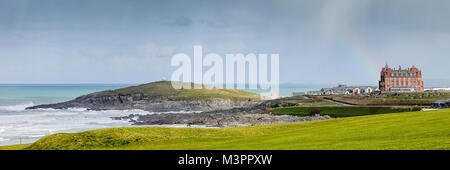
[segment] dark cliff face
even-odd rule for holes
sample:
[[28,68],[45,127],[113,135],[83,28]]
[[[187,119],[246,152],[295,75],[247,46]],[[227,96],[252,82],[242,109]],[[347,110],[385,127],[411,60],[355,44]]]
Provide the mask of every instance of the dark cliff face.
[[188,101],[180,100],[171,100],[160,97],[148,97],[142,94],[138,94],[126,95],[122,94],[114,95],[104,95],[100,92],[90,94],[81,96],[73,100],[65,102],[53,104],[40,105],[27,108],[28,109],[53,108],[54,109],[81,108],[86,108],[90,110],[123,110],[138,109],[155,112],[178,111],[205,111],[222,110],[245,107],[252,107],[260,104],[260,102],[250,101],[234,101],[230,99],[213,98],[205,101],[195,100]]
[[142,101],[146,100],[146,97],[141,94],[129,95],[127,95],[104,96],[101,92],[96,92],[98,93],[94,93],[77,97],[76,99],[65,102],[53,104],[40,105],[27,108],[28,109],[51,108],[57,109],[78,108],[76,107],[82,108],[86,108],[94,110],[105,110],[101,108],[106,108],[116,106],[122,106],[122,107],[132,103],[136,101]]

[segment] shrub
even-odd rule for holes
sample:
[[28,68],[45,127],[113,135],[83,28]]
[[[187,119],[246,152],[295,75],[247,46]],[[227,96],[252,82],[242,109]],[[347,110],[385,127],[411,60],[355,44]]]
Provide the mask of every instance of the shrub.
[[421,111],[423,109],[420,107],[415,107],[411,108],[411,111]]
[[310,112],[310,116],[320,115],[320,111],[321,113],[320,108],[316,108],[314,109]]

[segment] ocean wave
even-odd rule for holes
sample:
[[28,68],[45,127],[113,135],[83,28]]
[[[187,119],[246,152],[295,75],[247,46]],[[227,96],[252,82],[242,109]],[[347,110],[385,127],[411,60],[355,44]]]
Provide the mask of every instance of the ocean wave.
[[7,106],[0,106],[0,110],[11,111],[23,111],[28,107],[34,106],[35,105],[34,103],[30,101],[29,103],[25,103],[13,105]]
[[36,108],[38,109],[34,109],[32,110],[45,111],[52,111],[63,110],[61,109],[47,108]]
[[79,108],[73,107],[75,108],[69,108],[66,110],[78,112],[86,111],[89,109],[85,108]]
[[68,111],[77,112],[88,111],[88,109],[86,108],[82,108],[74,107],[72,108],[62,109],[46,108],[38,108],[33,110],[44,111],[59,111],[63,110]]

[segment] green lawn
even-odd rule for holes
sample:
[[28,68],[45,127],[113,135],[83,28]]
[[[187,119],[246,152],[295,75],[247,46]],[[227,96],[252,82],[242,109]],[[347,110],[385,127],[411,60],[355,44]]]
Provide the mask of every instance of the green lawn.
[[16,145],[4,146],[0,146],[0,150],[21,150],[31,145],[32,144],[24,144],[20,145]]
[[115,128],[95,130],[71,134],[57,134],[45,137],[31,145],[21,145],[2,147],[0,149],[20,149],[26,147],[26,149],[171,149],[248,149],[252,150],[269,149],[384,149],[450,149],[450,109],[445,110],[396,113],[342,118],[318,121],[262,126],[215,129],[185,128],[143,127]]
[[415,111],[419,111],[422,109],[418,107],[368,107],[348,106],[339,106],[335,107],[291,107],[275,108],[268,111],[276,115],[286,115],[305,116],[309,116],[312,110],[320,109],[320,115],[328,115],[332,117],[346,117],[357,116],[377,114],[392,113],[404,112]]

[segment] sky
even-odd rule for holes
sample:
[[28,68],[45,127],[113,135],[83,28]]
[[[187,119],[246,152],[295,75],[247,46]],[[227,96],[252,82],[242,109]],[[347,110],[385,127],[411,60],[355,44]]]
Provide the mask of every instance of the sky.
[[[47,0],[0,0],[0,84],[132,83],[144,83],[169,78],[176,67],[169,66],[172,56],[178,53],[185,53],[193,57],[193,45],[202,45],[204,54],[216,53],[224,57],[227,53],[278,53],[280,62],[280,84],[333,84],[344,83],[352,85],[377,85],[381,68],[387,63],[391,66],[406,68],[414,65],[423,71],[424,79],[437,85],[446,86],[450,85],[450,70],[447,65],[450,61],[450,1],[446,0],[421,1],[413,0],[234,0],[188,0],[184,1],[166,0],[157,1],[143,0],[85,0],[69,1]],[[446,82],[441,84],[435,82]]]

